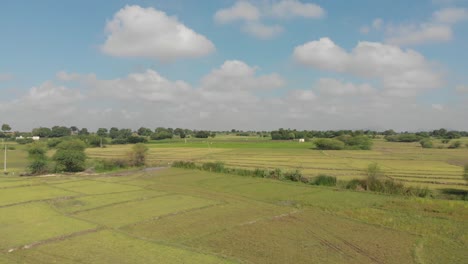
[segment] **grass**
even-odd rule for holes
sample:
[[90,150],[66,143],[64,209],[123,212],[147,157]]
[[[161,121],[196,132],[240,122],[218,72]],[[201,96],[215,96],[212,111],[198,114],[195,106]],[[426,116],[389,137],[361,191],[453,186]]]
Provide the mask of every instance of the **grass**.
[[[21,182],[25,179],[10,177],[0,178],[1,201],[0,212],[0,262],[41,263],[309,263],[440,263],[444,262],[464,263],[468,261],[465,250],[468,243],[468,204],[463,201],[456,201],[415,198],[350,191],[335,188],[218,173],[171,168],[155,171],[87,176],[83,175],[31,178],[26,181],[29,185],[21,187],[3,187],[14,182]],[[3,191],[10,191],[5,199]],[[25,245],[30,245],[28,249],[20,247]]]

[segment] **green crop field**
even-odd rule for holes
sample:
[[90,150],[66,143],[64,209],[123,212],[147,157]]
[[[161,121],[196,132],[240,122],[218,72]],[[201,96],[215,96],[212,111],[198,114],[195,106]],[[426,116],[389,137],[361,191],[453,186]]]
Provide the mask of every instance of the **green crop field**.
[[[464,165],[468,163],[468,148],[448,149],[440,141],[435,144],[444,148],[423,149],[418,143],[393,143],[375,138],[372,150],[353,150],[327,151],[315,150],[313,144],[251,137],[220,136],[213,139],[166,140],[150,142],[147,163],[149,167],[168,167],[173,161],[184,160],[201,164],[205,162],[220,161],[231,168],[300,170],[304,176],[312,178],[324,174],[337,177],[340,182],[364,177],[369,164],[378,163],[386,176],[410,186],[429,187],[437,198],[418,198],[377,194],[273,180],[171,168],[119,171],[101,174],[84,173],[35,177],[17,177],[28,168],[27,146],[11,143],[7,155],[9,175],[0,175],[0,263],[468,263],[468,205],[466,201],[444,199],[465,196],[468,185],[462,177]],[[105,148],[87,148],[89,167],[100,159],[126,159],[133,145],[110,145]]]
[[468,204],[464,201],[412,198],[342,190],[260,178],[254,178],[191,170],[169,168],[160,170],[92,175],[69,175],[22,178],[10,175],[0,177],[0,263],[468,263]]

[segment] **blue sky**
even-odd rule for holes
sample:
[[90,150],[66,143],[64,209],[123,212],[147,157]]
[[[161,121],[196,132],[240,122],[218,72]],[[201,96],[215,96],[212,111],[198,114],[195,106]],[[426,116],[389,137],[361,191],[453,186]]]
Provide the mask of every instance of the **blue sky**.
[[73,125],[94,129],[113,126],[134,128],[162,126],[219,129],[273,129],[281,127],[304,129],[377,129],[416,130],[441,128],[468,130],[468,51],[468,0],[400,1],[363,1],[249,0],[159,1],[28,1],[16,0],[0,2],[0,122],[11,124],[16,130],[29,130],[36,126]]

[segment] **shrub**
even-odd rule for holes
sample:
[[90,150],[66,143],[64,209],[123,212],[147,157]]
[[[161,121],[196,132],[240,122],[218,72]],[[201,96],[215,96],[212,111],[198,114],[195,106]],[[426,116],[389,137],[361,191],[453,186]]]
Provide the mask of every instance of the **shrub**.
[[107,159],[105,160],[99,160],[96,165],[95,168],[97,171],[109,171],[119,169],[127,168],[129,165],[127,160],[121,159]]
[[428,138],[426,138],[420,141],[420,143],[422,148],[433,148],[433,142]]
[[284,179],[292,181],[297,182],[301,181],[302,175],[300,171],[298,170],[294,170],[296,171],[286,172],[283,175],[283,179]]
[[370,150],[372,146],[372,139],[367,136],[361,135],[355,136],[347,135],[343,135],[336,138],[344,143],[345,143],[345,147],[348,149]]
[[50,148],[54,148],[59,144],[62,142],[63,142],[63,140],[59,138],[54,138],[52,139],[48,139],[47,144],[48,147]]
[[127,142],[133,144],[142,143],[146,143],[148,141],[145,137],[137,136],[131,136],[127,138]]
[[77,172],[85,170],[85,165],[86,155],[84,151],[86,147],[85,143],[80,140],[68,140],[61,143],[57,145],[57,150],[53,157],[56,162],[56,171],[59,172],[63,171],[68,172]]
[[335,139],[320,138],[322,139],[317,139],[314,141],[314,145],[315,143],[317,149],[322,150],[341,150],[345,148],[345,143],[339,140]]
[[196,169],[197,167],[195,163],[191,161],[176,161],[172,163],[172,167],[179,168],[192,169]]
[[256,168],[253,172],[253,176],[256,177],[264,178],[268,177],[268,171],[263,169]]
[[121,137],[113,139],[112,138],[111,144],[115,144],[116,145],[120,144],[124,145],[122,144],[127,144],[128,142],[126,138],[122,138]]
[[455,141],[451,143],[448,148],[451,149],[456,149],[462,147],[462,142],[460,141]]
[[452,140],[448,139],[443,139],[440,141],[444,144],[447,144]]
[[31,138],[20,138],[22,139],[18,139],[15,141],[19,144],[23,144],[21,145],[32,143],[35,141]]
[[432,192],[431,192],[427,186],[425,187],[408,187],[405,191],[405,195],[412,196],[414,196],[424,198],[430,196]]
[[336,177],[326,175],[322,174],[318,176],[312,182],[312,184],[316,185],[325,186],[336,186],[337,182],[337,181]]
[[377,163],[371,163],[373,164],[369,164],[367,169],[366,172],[367,176],[366,183],[366,190],[372,190],[372,188],[380,188],[377,186],[373,186],[381,183],[377,182],[383,175],[382,171],[380,167]]
[[366,181],[365,180],[357,179],[353,179],[347,183],[346,188],[349,189],[355,190],[360,189],[365,189],[366,183]]
[[224,163],[218,161],[216,162],[207,162],[202,164],[202,169],[207,171],[214,172],[225,172],[225,170]]
[[31,144],[28,149],[28,157],[31,162],[28,166],[28,167],[32,174],[36,175],[43,174],[48,172],[48,159],[46,155],[46,148],[43,144],[36,142],[32,144]]
[[142,143],[137,143],[139,144],[135,144],[132,148],[132,152],[130,154],[130,159],[133,166],[144,166],[146,162],[146,158],[148,150],[149,150],[147,146]]
[[270,171],[269,170],[268,178],[275,179],[281,179],[283,174],[282,170],[278,168],[275,169]]

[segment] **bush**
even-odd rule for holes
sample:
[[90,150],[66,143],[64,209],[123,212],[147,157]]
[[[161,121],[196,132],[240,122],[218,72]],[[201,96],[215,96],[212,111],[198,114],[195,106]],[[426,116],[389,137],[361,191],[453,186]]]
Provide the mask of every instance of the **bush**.
[[455,141],[451,143],[448,148],[450,149],[454,149],[461,148],[462,146],[462,142],[460,141]]
[[207,171],[214,172],[225,172],[225,170],[224,163],[218,161],[216,162],[207,162],[202,164],[202,169]]
[[322,175],[324,174],[318,176],[310,183],[314,185],[327,186],[336,186],[337,182],[337,181],[336,177],[325,175]]
[[405,134],[393,135],[386,136],[385,139],[390,142],[416,142],[420,140],[422,138],[416,134],[406,133]]
[[50,148],[54,148],[59,144],[62,142],[63,142],[63,140],[59,138],[54,138],[52,139],[48,139],[47,144],[48,147]]
[[120,144],[124,145],[122,144],[127,144],[128,142],[126,138],[119,138],[121,137],[113,139],[112,138],[111,144],[115,144],[116,145]]
[[345,147],[348,149],[365,150],[370,150],[373,144],[371,139],[367,136],[361,135],[355,136],[347,135],[343,135],[336,138],[344,143],[345,143]]
[[35,141],[31,138],[22,138],[20,139],[16,139],[16,142],[19,144],[23,144],[21,145],[32,143]]
[[123,169],[128,167],[129,165],[127,160],[121,159],[108,159],[104,160],[99,160],[96,165],[95,168],[97,171],[110,171],[118,169]]
[[68,140],[61,143],[57,145],[57,150],[53,157],[56,162],[56,171],[59,172],[65,171],[66,172],[77,172],[85,170],[85,165],[86,155],[84,151],[86,147],[85,143],[80,140]]
[[283,174],[282,170],[278,168],[275,169],[269,172],[268,176],[266,177],[273,179],[281,179]]
[[176,161],[172,163],[172,167],[179,168],[192,169],[196,169],[197,167],[195,163],[191,161]]
[[131,136],[127,138],[127,142],[132,144],[143,143],[147,143],[148,140],[144,137],[138,136]]
[[146,158],[148,150],[149,150],[147,146],[142,143],[137,143],[139,144],[135,144],[132,148],[132,152],[130,154],[130,159],[133,166],[144,166],[146,162]]
[[354,190],[361,189],[365,189],[366,183],[366,181],[365,180],[357,179],[353,179],[347,183],[346,188],[349,189]]
[[335,139],[332,139],[322,138],[314,141],[314,145],[315,144],[317,149],[322,150],[341,150],[345,148],[345,143],[339,140]]
[[408,187],[405,191],[405,195],[412,196],[414,196],[424,198],[430,196],[432,193],[429,189],[428,187]]
[[253,176],[256,177],[264,178],[268,177],[268,171],[263,169],[256,168],[253,172]]
[[444,144],[447,144],[452,140],[448,139],[443,139],[440,141]]
[[44,174],[48,172],[48,159],[46,155],[47,150],[45,146],[41,143],[35,142],[30,145],[28,149],[28,157],[31,162],[28,166],[29,169],[31,173],[35,175]]
[[302,175],[300,171],[298,170],[294,170],[296,171],[288,172],[283,173],[283,179],[292,181],[297,182],[301,181]]
[[426,138],[420,141],[420,143],[422,148],[433,148],[433,142],[428,138]]

